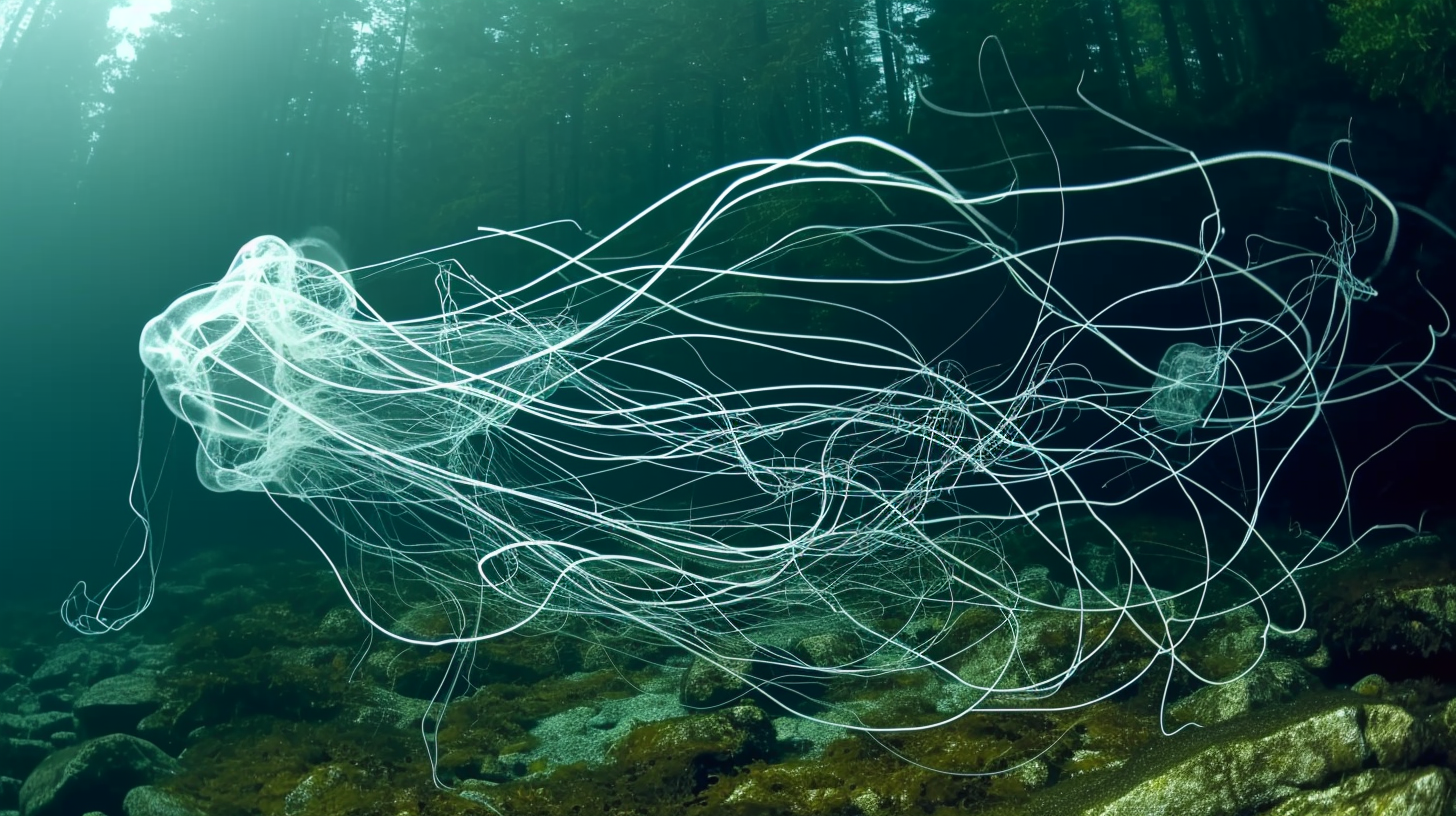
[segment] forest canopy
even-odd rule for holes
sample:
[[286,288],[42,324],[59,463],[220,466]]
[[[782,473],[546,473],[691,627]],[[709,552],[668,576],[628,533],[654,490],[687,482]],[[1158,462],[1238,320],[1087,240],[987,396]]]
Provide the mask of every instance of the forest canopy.
[[[1280,114],[1275,100],[1335,89],[1445,112],[1456,104],[1445,70],[1456,28],[1450,0],[764,0],[253,0],[176,0],[143,28],[116,25],[115,0],[9,0],[0,4],[0,112],[27,111],[0,134],[8,160],[47,169],[55,205],[114,212],[133,183],[173,161],[195,164],[183,208],[235,215],[267,232],[331,223],[368,255],[458,235],[483,222],[509,227],[571,217],[588,227],[608,224],[710,168],[751,156],[786,155],[840,134],[864,133],[897,141],[934,158],[956,140],[954,127],[926,127],[921,97],[960,110],[1007,104],[1007,75],[1037,104],[1069,101],[1078,87],[1108,110],[1137,112],[1137,120],[1163,132],[1254,127]],[[993,34],[1001,45],[988,54],[982,44]]]

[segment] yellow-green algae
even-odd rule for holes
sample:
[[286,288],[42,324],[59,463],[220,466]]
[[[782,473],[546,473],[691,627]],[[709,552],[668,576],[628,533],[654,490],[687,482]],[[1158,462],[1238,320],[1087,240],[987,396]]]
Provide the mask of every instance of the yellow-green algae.
[[1424,747],[1419,725],[1409,713],[1392,705],[1372,704],[1351,692],[1325,692],[1307,695],[1293,704],[1253,714],[1217,727],[1187,732],[1159,743],[1157,751],[1137,751],[1118,769],[1069,781],[1012,806],[989,809],[988,816],[1066,816],[1148,816],[1167,813],[1182,816],[1231,816],[1255,812],[1299,791],[1318,788],[1374,763],[1396,764],[1413,759]]
[[[339,623],[336,611],[257,602],[210,606],[177,630],[178,666],[161,678],[173,699],[169,736],[188,748],[168,789],[212,816],[252,813],[321,814],[765,814],[869,816],[905,813],[1142,813],[1161,806],[1185,815],[1247,812],[1371,764],[1397,766],[1419,759],[1422,709],[1450,696],[1434,683],[1396,682],[1379,698],[1319,692],[1209,728],[1161,736],[1162,681],[1142,681],[1117,699],[1062,713],[971,714],[938,729],[872,737],[846,732],[816,756],[797,756],[774,742],[767,721],[780,713],[754,702],[637,725],[599,763],[552,766],[544,761],[509,771],[496,766],[497,757],[530,751],[537,739],[530,731],[539,721],[568,709],[637,694],[640,687],[673,677],[671,671],[638,661],[600,661],[601,648],[567,636],[505,637],[482,645],[470,685],[461,685],[439,724],[439,777],[454,790],[436,788],[417,718],[385,725],[356,716],[387,691],[432,689],[457,656],[448,651],[374,643],[372,657],[362,657],[362,630]],[[940,687],[927,675],[901,675],[885,679],[835,680],[822,689],[825,700],[862,709],[866,717],[928,722],[943,716],[934,708]],[[1125,620],[1096,615],[1085,620],[1084,638],[1110,641],[1095,661],[1083,665],[1065,690],[1071,700],[1140,664],[1148,646]],[[1231,618],[1200,630],[1198,649],[1221,651],[1199,665],[1215,674],[1247,666],[1249,635]],[[1072,617],[1045,614],[1024,631],[1018,649],[1065,650],[1076,643]],[[930,627],[933,650],[949,650],[960,633],[982,631],[991,619],[977,611]],[[1237,780],[1206,769],[1210,756],[1248,764]],[[1218,787],[1202,810],[1186,807],[1197,783]],[[1282,770],[1265,755],[1300,758]],[[584,674],[583,663],[610,667]]]

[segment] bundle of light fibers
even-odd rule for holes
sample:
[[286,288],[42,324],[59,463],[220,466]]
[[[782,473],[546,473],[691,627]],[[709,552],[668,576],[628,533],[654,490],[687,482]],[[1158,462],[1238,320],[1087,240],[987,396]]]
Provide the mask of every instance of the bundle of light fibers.
[[[485,230],[474,240],[518,244],[539,266],[498,287],[457,260],[459,244],[352,271],[326,246],[262,236],[245,245],[220,282],[186,294],[144,327],[139,352],[168,408],[197,434],[197,475],[211,490],[267,493],[329,560],[347,599],[376,632],[408,643],[463,647],[512,632],[560,631],[623,651],[665,644],[744,678],[755,692],[804,717],[875,732],[935,727],[972,711],[1063,710],[1105,699],[1142,679],[1190,671],[1184,650],[1223,616],[1253,609],[1272,631],[1268,594],[1289,590],[1343,516],[1326,520],[1318,536],[1274,542],[1257,528],[1266,496],[1293,451],[1330,440],[1313,433],[1327,405],[1406,385],[1419,367],[1345,359],[1354,305],[1376,293],[1355,271],[1356,248],[1370,238],[1389,259],[1397,212],[1377,190],[1337,166],[1279,153],[1244,153],[1207,159],[1161,144],[1143,173],[1073,184],[1057,173],[1041,187],[1017,179],[994,194],[973,196],[915,156],[875,138],[835,139],[789,158],[742,161],[693,180],[581,249],[548,242],[549,229]],[[1269,237],[1227,238],[1218,173],[1244,166],[1320,179],[1336,202],[1362,201],[1331,227],[1329,246],[1306,250]],[[1169,195],[1206,203],[1198,217],[1167,231],[1078,234],[1075,213]],[[826,683],[908,681],[936,699],[934,715],[903,719],[868,702],[825,702]],[[355,284],[384,270],[438,289],[437,314],[390,320]],[[87,634],[118,629],[146,605],[121,606],[80,586],[63,610],[69,624]],[[1147,506],[1184,520],[1183,538],[1149,542],[1130,514]],[[831,657],[795,646],[826,631],[838,639]],[[1217,462],[1238,464],[1238,493],[1211,475]]]

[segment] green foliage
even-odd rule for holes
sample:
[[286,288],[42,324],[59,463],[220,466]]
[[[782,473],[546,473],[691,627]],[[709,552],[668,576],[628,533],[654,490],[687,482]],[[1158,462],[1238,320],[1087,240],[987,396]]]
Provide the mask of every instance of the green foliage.
[[833,53],[844,25],[856,32],[859,60],[853,67],[863,95],[870,95],[878,77],[866,58],[871,41],[858,21],[866,6],[859,0],[677,0],[648,4],[601,0],[576,0],[570,3],[442,2],[418,5],[405,67],[398,134],[405,212],[427,214],[420,226],[435,233],[420,240],[432,241],[479,224],[519,226],[564,217],[582,219],[592,228],[609,227],[689,179],[726,162],[750,156],[786,155],[847,129],[845,68]]
[[1366,88],[1373,99],[1388,98],[1414,100],[1428,112],[1456,112],[1456,90],[1448,77],[1456,47],[1456,3],[1451,0],[1345,0],[1330,9],[1331,18],[1340,30],[1339,42],[1326,55],[1331,62],[1344,68],[1357,83]]

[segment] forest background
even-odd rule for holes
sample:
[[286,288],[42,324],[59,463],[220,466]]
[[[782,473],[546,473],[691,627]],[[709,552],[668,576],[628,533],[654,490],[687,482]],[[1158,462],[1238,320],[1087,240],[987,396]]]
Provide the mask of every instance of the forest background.
[[[124,557],[141,372],[133,346],[140,324],[187,288],[218,279],[239,245],[264,232],[292,238],[319,224],[338,230],[350,261],[371,262],[472,236],[479,224],[511,229],[566,217],[598,235],[678,185],[733,160],[788,155],[834,136],[862,132],[895,142],[944,167],[992,161],[1021,148],[970,137],[971,121],[930,115],[922,98],[959,111],[1008,107],[1021,95],[1036,105],[1078,104],[1076,89],[1112,113],[1193,149],[1287,148],[1298,119],[1318,104],[1348,115],[1352,132],[1373,128],[1444,147],[1376,152],[1361,169],[1380,180],[1382,162],[1407,164],[1389,183],[1439,176],[1448,165],[1456,4],[1447,0],[624,0],[178,0],[148,16],[142,0],[0,0],[0,349],[5,362],[0,422],[5,431],[0,490],[0,596],[60,600],[77,576],[100,577]],[[213,520],[251,515],[181,483],[167,508],[185,535],[206,535],[220,546],[254,547],[284,527],[256,496],[257,524],[222,526]],[[1074,128],[1057,145],[1076,152]],[[990,34],[1004,47],[982,50]]]

